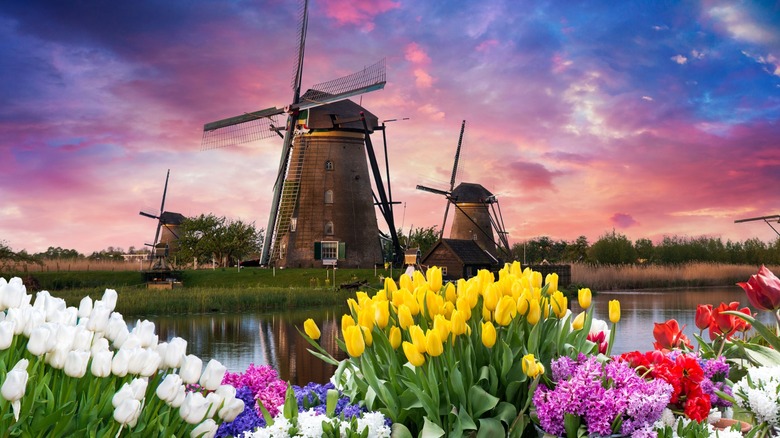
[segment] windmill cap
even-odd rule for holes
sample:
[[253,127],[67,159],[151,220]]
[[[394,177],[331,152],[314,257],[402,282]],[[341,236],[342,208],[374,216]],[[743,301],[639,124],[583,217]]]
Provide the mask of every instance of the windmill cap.
[[460,183],[452,192],[452,197],[459,203],[477,203],[486,202],[494,195],[480,184],[472,183]]
[[[366,120],[366,124],[370,132],[373,132],[379,125],[378,117],[359,105],[350,100],[343,100],[320,106],[314,107],[308,109],[309,113],[307,124],[308,129],[334,129],[334,121],[343,120],[350,120],[339,125],[339,129],[345,129],[363,131],[363,125],[360,116],[364,116]],[[311,89],[301,97],[306,99]]]

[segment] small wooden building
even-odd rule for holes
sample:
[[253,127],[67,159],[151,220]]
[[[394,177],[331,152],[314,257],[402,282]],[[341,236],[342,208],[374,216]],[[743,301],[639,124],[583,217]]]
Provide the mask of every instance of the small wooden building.
[[422,259],[422,266],[437,266],[441,268],[443,278],[451,280],[462,278],[467,279],[475,276],[480,269],[495,271],[499,268],[499,261],[488,252],[480,247],[477,242],[471,239],[440,239],[426,254]]

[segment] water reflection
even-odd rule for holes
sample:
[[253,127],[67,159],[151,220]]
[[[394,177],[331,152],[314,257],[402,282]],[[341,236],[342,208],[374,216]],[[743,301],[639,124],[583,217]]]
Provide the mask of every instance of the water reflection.
[[[206,362],[212,358],[220,361],[232,372],[243,372],[250,364],[271,366],[278,370],[281,378],[300,385],[310,382],[325,383],[336,370],[307,351],[311,347],[295,328],[302,328],[306,318],[314,318],[323,333],[319,343],[339,360],[347,356],[338,349],[336,342],[339,331],[341,315],[347,311],[346,305],[342,307],[289,312],[191,315],[150,318],[155,323],[161,342],[178,335],[188,341],[187,352],[198,355]],[[652,348],[652,324],[674,318],[682,325],[686,324],[685,332],[689,337],[698,332],[694,324],[696,306],[701,303],[717,305],[723,302],[739,301],[743,307],[748,304],[745,295],[739,287],[666,291],[644,291],[602,292],[593,298],[596,318],[608,320],[608,300],[618,299],[621,303],[621,316],[613,354],[636,350],[645,351]],[[768,323],[772,321],[771,315],[765,314],[761,319]],[[572,312],[580,312],[574,299]]]

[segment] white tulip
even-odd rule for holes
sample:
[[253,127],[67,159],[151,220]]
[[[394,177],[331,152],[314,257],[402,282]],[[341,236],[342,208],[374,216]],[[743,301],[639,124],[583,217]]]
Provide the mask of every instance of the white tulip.
[[201,375],[202,367],[202,360],[198,357],[192,354],[185,357],[182,363],[179,373],[182,379],[185,384],[193,384],[197,383]]
[[22,295],[22,298],[21,303],[19,307],[24,307],[29,306],[31,305],[32,295],[26,293]]
[[72,306],[66,308],[64,312],[65,317],[64,324],[71,326],[76,326],[78,319],[78,309]]
[[117,292],[112,289],[106,289],[103,296],[102,295],[101,301],[109,311],[113,311],[115,308],[117,300]]
[[165,360],[167,349],[169,344],[166,342],[159,342],[154,348],[155,350],[160,356],[162,358],[161,367],[165,367]]
[[236,389],[233,385],[225,384],[218,387],[215,392],[224,398],[223,399],[227,400],[235,398],[236,393]]
[[0,388],[0,393],[4,399],[10,401],[13,409],[15,420],[18,421],[21,407],[20,403],[20,399],[25,395],[28,376],[27,368],[29,363],[27,359],[20,359],[17,363],[8,373],[5,380]]
[[48,291],[43,290],[36,293],[36,297],[33,303],[33,308],[45,312],[46,306],[46,302],[50,295]]
[[53,350],[47,353],[45,357],[47,363],[51,366],[56,369],[62,370],[64,368],[67,357],[70,350],[57,345]]
[[55,297],[49,295],[45,302],[45,309],[46,321],[58,322],[64,317],[60,315],[65,311],[67,306],[63,298]]
[[213,419],[207,419],[201,423],[193,429],[190,435],[193,438],[212,438],[217,434],[218,426]]
[[148,387],[148,379],[144,378],[134,378],[130,385],[133,392],[134,398],[138,400],[142,400],[145,396],[146,391]]
[[240,414],[244,411],[245,407],[244,401],[240,399],[236,398],[226,399],[223,406],[219,411],[218,416],[225,422],[232,422]]
[[141,403],[139,400],[131,399],[125,399],[119,406],[115,407],[113,418],[122,425],[127,425],[133,428],[136,424],[141,412]]
[[35,356],[41,356],[48,352],[47,347],[48,339],[51,335],[51,333],[47,326],[42,326],[36,328],[31,332],[27,346],[28,351]]
[[[124,327],[124,328],[120,330],[118,334],[113,340],[113,344],[114,348],[118,349],[123,347],[128,338],[130,338],[131,334],[127,328],[128,327]],[[139,343],[135,345],[141,345]]]
[[4,320],[0,322],[0,350],[4,350],[9,348],[13,340],[16,323],[16,320]]
[[141,321],[139,320],[136,324],[132,331],[139,339],[141,347],[148,347],[154,345],[156,345],[158,341],[158,337],[155,333],[155,326],[153,322],[146,320]]
[[6,284],[1,286],[0,287],[0,309],[16,308],[20,307],[25,290],[13,284]]
[[114,341],[122,332],[128,332],[127,324],[124,320],[122,315],[117,312],[111,313],[108,321],[105,335],[110,341]]
[[138,375],[141,371],[147,358],[148,358],[148,354],[146,350],[139,347],[134,348],[121,348],[120,351],[129,351],[129,357],[127,369],[128,374]]
[[141,340],[138,335],[133,333],[129,333],[129,334],[120,345],[117,345],[119,339],[115,340],[114,344],[116,348],[121,348],[132,349],[141,348],[142,344]]
[[87,367],[89,363],[90,353],[87,351],[70,351],[67,355],[64,368],[65,374],[71,377],[80,378],[86,374]]
[[175,337],[171,339],[166,350],[164,358],[164,364],[166,368],[181,368],[183,360],[186,354],[187,341],[180,337]]
[[91,348],[93,340],[94,332],[88,330],[82,326],[76,326],[72,348],[76,350],[85,351],[89,351]]
[[182,380],[180,376],[176,374],[167,374],[156,390],[156,395],[162,400],[168,403],[172,402],[176,397],[178,393],[178,388],[183,386]]
[[116,392],[112,398],[112,407],[116,408],[123,403],[126,399],[135,399],[132,387],[131,387],[130,383],[126,383],[121,386],[119,391]]
[[224,399],[221,395],[216,392],[211,392],[206,395],[206,400],[209,405],[206,417],[209,418],[213,418],[217,413],[222,406]]
[[93,356],[98,352],[105,351],[109,350],[109,344],[107,339],[102,337],[97,337],[97,334],[95,334],[92,341],[91,352]]
[[26,323],[24,327],[24,335],[29,337],[31,333],[35,328],[39,327],[45,323],[45,314],[42,310],[36,309],[33,307],[23,307],[23,312],[27,313],[26,318]]
[[142,376],[146,377],[150,377],[155,374],[156,374],[159,369],[162,359],[160,355],[156,351],[152,349],[146,349],[147,353],[147,358],[142,367],[139,373]]
[[102,303],[98,302],[94,306],[91,314],[90,315],[89,322],[87,326],[88,329],[97,332],[105,332],[109,321],[109,317],[111,310],[104,306]]
[[179,408],[183,403],[185,399],[187,393],[184,385],[181,385],[177,390],[176,394],[172,401],[169,403],[171,407],[175,408]]
[[8,309],[6,319],[8,321],[15,321],[16,323],[14,330],[14,334],[17,335],[23,334],[29,319],[30,311],[24,309],[31,309],[31,307],[26,307],[22,308],[14,308]]
[[112,374],[118,377],[124,377],[128,372],[128,363],[130,359],[130,355],[131,353],[127,350],[121,349],[117,351],[112,360],[111,368]]
[[75,339],[76,330],[75,326],[70,326],[59,324],[53,328],[55,342],[58,347],[64,348],[68,350],[72,349],[73,344]]
[[197,392],[189,392],[186,396],[184,401],[180,407],[179,410],[180,415],[183,420],[190,424],[197,424],[201,422],[205,419],[209,404],[201,393]]
[[207,365],[200,379],[200,385],[210,391],[216,390],[221,384],[227,370],[228,369],[215,359],[211,359]]
[[88,318],[92,312],[93,304],[92,300],[89,296],[85,296],[80,302],[77,316],[80,318]]
[[93,353],[92,357],[91,370],[92,375],[102,378],[111,375],[113,354],[110,350],[106,350],[104,351],[98,351],[97,353]]

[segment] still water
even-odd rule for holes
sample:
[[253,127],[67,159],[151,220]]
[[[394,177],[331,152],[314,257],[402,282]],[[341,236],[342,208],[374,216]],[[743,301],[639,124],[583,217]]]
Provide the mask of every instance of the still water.
[[[335,370],[307,351],[310,346],[297,330],[307,318],[314,318],[322,332],[321,345],[339,360],[346,356],[338,349],[336,341],[339,331],[341,315],[347,311],[346,304],[342,307],[321,308],[292,312],[189,315],[150,318],[155,324],[161,342],[178,335],[188,341],[187,352],[198,355],[206,362],[216,358],[232,372],[243,372],[250,364],[269,365],[278,370],[281,378],[300,385],[310,382],[325,383]],[[608,301],[615,299],[621,302],[621,319],[618,325],[613,353],[637,350],[644,351],[652,349],[652,331],[654,322],[662,322],[674,318],[682,325],[686,325],[684,331],[693,341],[692,334],[698,332],[694,324],[695,308],[700,303],[717,305],[723,302],[739,301],[742,307],[747,305],[747,299],[741,288],[735,286],[723,288],[689,289],[653,291],[618,291],[602,292],[593,297],[595,317],[608,320]],[[574,313],[580,311],[575,299],[571,306]],[[759,319],[770,322],[769,314]]]

